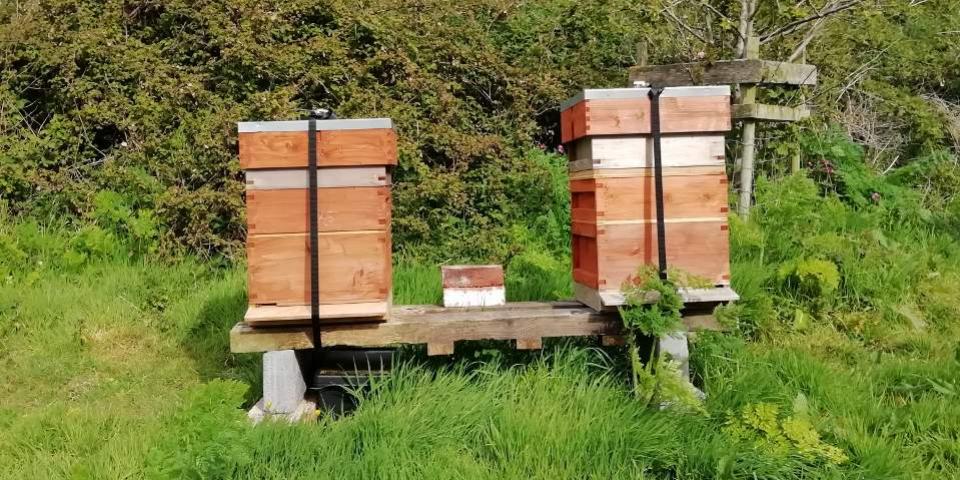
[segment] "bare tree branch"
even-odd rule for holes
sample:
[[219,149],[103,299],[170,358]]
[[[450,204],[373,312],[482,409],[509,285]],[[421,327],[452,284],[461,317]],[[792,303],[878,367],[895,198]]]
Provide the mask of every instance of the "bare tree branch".
[[705,37],[694,29],[685,23],[674,14],[672,10],[672,5],[663,9],[663,12],[675,23],[680,26],[702,42],[705,43],[709,43]]
[[780,36],[787,35],[794,32],[799,29],[804,25],[810,22],[839,13],[860,4],[864,0],[848,0],[831,8],[823,10],[807,17],[786,24],[760,37],[761,44],[768,42]]
[[821,17],[815,21],[798,45],[787,59],[786,62],[792,62],[801,56],[814,37],[818,34],[820,29],[825,23],[826,17]]
[[752,32],[752,17],[756,10],[756,0],[741,0],[741,9],[739,18],[738,33],[739,37],[737,44],[737,58],[745,58],[746,50],[746,41]]

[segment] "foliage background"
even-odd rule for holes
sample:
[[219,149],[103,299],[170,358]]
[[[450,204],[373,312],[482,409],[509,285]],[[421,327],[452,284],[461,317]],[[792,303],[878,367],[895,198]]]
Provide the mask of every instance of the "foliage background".
[[[540,247],[565,247],[565,230],[540,228],[559,218],[549,179],[557,159],[536,152],[557,148],[557,104],[581,87],[622,86],[640,38],[648,41],[652,63],[690,60],[705,50],[709,59],[733,56],[732,22],[719,22],[720,39],[709,46],[697,41],[664,15],[665,3],[617,0],[555,1],[317,1],[47,0],[2,3],[0,16],[0,201],[12,212],[102,228],[114,234],[137,237],[145,249],[168,253],[186,251],[205,256],[237,256],[244,237],[242,173],[238,172],[235,121],[300,118],[302,110],[319,104],[333,107],[341,117],[392,116],[400,133],[401,161],[395,176],[394,246],[404,256],[430,260],[510,260],[531,238],[546,239]],[[866,123],[897,132],[902,140],[879,153],[877,164],[950,146],[960,131],[948,122],[950,104],[960,103],[960,48],[955,27],[960,21],[960,3],[940,0],[910,5],[905,2],[871,2],[842,14],[810,46],[808,60],[821,68],[821,87],[809,95],[821,110],[815,123],[847,119],[847,129],[862,130],[847,112],[853,103]],[[770,127],[763,136],[767,172],[781,171],[804,126]],[[763,6],[756,21],[763,28],[808,15],[811,8]],[[764,45],[764,57],[781,58],[799,40],[797,33]],[[714,8],[735,19],[739,2],[720,2]],[[784,103],[796,102],[796,92],[771,90]],[[705,11],[695,2],[689,2],[680,16]]]

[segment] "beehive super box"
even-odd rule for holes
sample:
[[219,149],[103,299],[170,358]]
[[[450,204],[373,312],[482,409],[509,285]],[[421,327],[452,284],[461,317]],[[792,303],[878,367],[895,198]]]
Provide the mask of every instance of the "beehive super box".
[[[616,294],[642,264],[656,265],[658,253],[649,88],[626,88],[620,89],[586,90],[564,103],[561,109],[561,135],[569,156],[573,274],[577,299],[598,309],[615,304]],[[664,89],[659,101],[660,114],[666,250],[668,265],[701,278],[717,286],[729,285],[729,255],[727,215],[727,181],[724,169],[724,133],[731,127],[729,87],[677,87]]]
[[[397,161],[396,135],[390,119],[317,120],[318,246],[319,293],[321,319],[382,318],[389,312],[391,284],[390,191],[390,169]],[[308,162],[308,121],[304,121],[242,122],[238,125],[241,169],[246,173],[248,286],[249,308],[245,320],[249,323],[287,323],[309,320],[310,268]]]

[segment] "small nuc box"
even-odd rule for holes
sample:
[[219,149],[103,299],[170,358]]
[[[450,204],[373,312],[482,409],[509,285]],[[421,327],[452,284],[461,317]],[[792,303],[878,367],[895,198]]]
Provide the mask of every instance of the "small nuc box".
[[505,296],[504,275],[502,265],[461,265],[457,266],[441,266],[444,307],[480,307],[504,305],[506,301]]
[[[392,121],[386,118],[316,120],[319,298],[321,319],[383,319],[389,311],[391,294],[391,168],[397,164],[397,143]],[[246,175],[248,287],[249,307],[245,320],[249,325],[308,322],[310,318],[310,240],[308,156],[308,120],[290,121],[242,122],[238,124],[240,164]]]

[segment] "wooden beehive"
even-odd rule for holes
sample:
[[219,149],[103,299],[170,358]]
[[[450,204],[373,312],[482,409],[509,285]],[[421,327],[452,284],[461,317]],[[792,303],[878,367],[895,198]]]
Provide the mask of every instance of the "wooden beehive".
[[[650,134],[650,102],[647,88],[586,90],[564,104],[561,115],[562,137],[569,155],[573,275],[577,299],[597,309],[622,303],[621,288],[642,265],[657,265],[658,257],[653,142]],[[706,280],[716,286],[729,285],[728,202],[727,180],[724,168],[724,131],[731,129],[729,87],[679,87],[665,89],[660,99],[666,249],[668,266]]]
[[[389,168],[397,162],[396,136],[390,119],[317,120],[318,248],[320,318],[331,320],[364,318],[383,319],[389,310],[391,286],[391,248],[390,225],[391,204]],[[248,285],[249,308],[245,320],[249,323],[292,323],[310,320],[310,289],[309,190],[307,121],[239,122],[240,163],[246,174]]]

